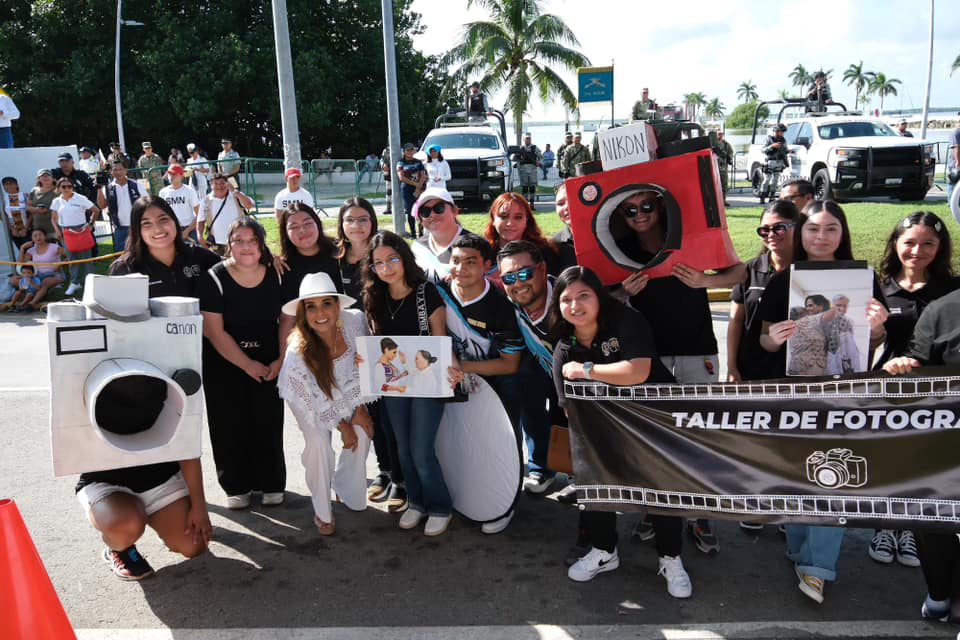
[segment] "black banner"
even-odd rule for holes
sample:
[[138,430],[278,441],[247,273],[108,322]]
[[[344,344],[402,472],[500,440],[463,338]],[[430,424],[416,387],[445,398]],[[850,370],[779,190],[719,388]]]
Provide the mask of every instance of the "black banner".
[[565,382],[574,466],[580,504],[595,510],[635,511],[643,509],[666,514],[775,523],[783,522],[856,527],[960,529],[960,370],[953,368],[924,368],[909,376],[862,374],[833,378],[808,378],[733,384],[645,385],[622,387],[587,381]]

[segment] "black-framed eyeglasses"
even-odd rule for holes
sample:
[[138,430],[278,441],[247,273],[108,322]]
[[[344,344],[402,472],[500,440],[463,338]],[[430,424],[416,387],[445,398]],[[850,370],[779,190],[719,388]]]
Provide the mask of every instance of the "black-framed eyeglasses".
[[804,197],[802,194],[785,195],[781,194],[781,199],[786,200],[792,202],[799,198]]
[[517,281],[521,282],[525,282],[532,279],[535,272],[535,267],[528,267],[512,272],[503,274],[501,277],[503,284],[508,285],[514,285]]
[[773,225],[767,225],[761,226],[756,229],[757,234],[762,237],[766,237],[771,234],[777,235],[781,235],[790,229],[794,227],[794,223],[777,223]]
[[422,205],[418,210],[418,214],[420,218],[427,218],[434,214],[438,215],[443,214],[446,208],[446,202],[439,202],[431,206]]
[[620,212],[624,217],[633,218],[639,213],[650,214],[656,210],[657,206],[656,202],[652,200],[642,202],[639,206],[631,204],[621,204],[619,207]]
[[379,272],[384,270],[388,265],[393,268],[400,264],[402,260],[400,256],[395,256],[391,257],[384,261],[377,261],[370,265],[371,270],[374,272]]

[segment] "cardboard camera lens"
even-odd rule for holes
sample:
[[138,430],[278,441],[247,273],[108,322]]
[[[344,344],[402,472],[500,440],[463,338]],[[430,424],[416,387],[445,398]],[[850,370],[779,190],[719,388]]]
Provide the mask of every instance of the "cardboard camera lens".
[[163,381],[146,375],[130,375],[110,381],[100,392],[95,402],[95,417],[97,425],[102,429],[118,435],[132,435],[152,428],[163,409],[167,396],[167,384]]

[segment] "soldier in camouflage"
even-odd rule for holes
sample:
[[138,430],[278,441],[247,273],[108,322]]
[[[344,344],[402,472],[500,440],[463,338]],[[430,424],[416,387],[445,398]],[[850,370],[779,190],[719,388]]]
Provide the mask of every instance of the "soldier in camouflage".
[[564,172],[566,177],[572,177],[576,175],[576,166],[580,163],[592,161],[593,157],[590,149],[581,143],[582,137],[580,131],[574,134],[574,143],[565,149],[561,162],[561,167]]
[[734,164],[734,150],[731,144],[725,140],[723,131],[718,130],[716,133],[717,144],[713,147],[713,151],[716,155],[724,200],[724,204],[728,204],[726,201],[729,181],[728,168]]
[[532,144],[532,135],[528,132],[524,134],[523,143],[517,156],[521,187],[523,196],[531,203],[535,202],[537,186],[538,184],[537,169],[540,165],[542,161],[542,156],[541,152],[537,146]]

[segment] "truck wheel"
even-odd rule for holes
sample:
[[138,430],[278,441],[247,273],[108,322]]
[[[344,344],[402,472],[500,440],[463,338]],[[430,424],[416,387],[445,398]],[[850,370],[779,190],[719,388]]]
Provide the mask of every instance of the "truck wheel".
[[901,201],[924,201],[927,192],[927,188],[919,188],[917,189],[905,190],[898,193],[896,197]]
[[814,174],[812,182],[814,191],[814,197],[819,200],[832,199],[832,192],[831,184],[829,172],[826,168],[821,168]]
[[764,179],[763,171],[758,167],[754,167],[751,176],[751,185],[754,197],[762,197],[762,190]]

